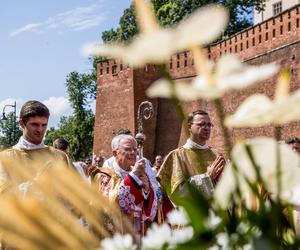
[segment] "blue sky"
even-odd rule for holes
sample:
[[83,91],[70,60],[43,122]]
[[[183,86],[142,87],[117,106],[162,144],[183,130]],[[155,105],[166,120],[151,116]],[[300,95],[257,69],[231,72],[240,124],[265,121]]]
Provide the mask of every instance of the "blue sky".
[[[60,115],[71,115],[71,109],[67,100],[67,95],[64,83],[67,75],[74,70],[82,73],[91,71],[91,65],[88,59],[81,54],[81,46],[88,42],[99,42],[101,38],[101,32],[116,26],[124,9],[130,5],[130,0],[42,0],[3,0],[0,5],[0,112],[4,104],[12,104],[16,99],[18,108],[27,100],[32,99],[40,100],[49,106],[51,114],[50,125],[54,125],[58,122]],[[12,111],[8,107],[7,112]]]

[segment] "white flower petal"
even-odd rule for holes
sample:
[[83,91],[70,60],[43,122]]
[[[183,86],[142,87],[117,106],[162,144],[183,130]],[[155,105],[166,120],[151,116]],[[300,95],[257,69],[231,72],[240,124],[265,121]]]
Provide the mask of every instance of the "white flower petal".
[[300,121],[300,109],[297,107],[300,107],[300,90],[298,90],[293,93],[285,98],[286,99],[282,99],[278,102],[274,102],[273,113],[274,113],[273,122],[276,124],[282,124],[287,123],[293,121]]
[[151,85],[147,90],[146,93],[148,97],[153,98],[157,97],[166,98],[170,98],[172,94],[171,88],[171,84],[168,80],[164,79],[160,79],[151,84],[153,85]]
[[216,63],[216,70],[215,70],[219,78],[221,78],[225,76],[227,76],[233,73],[242,71],[243,67],[243,65],[241,61],[236,54],[226,54],[222,56],[221,56],[217,62]]
[[280,125],[292,121],[300,121],[300,89],[291,95],[277,102],[273,102],[265,96],[260,94],[253,95],[248,98],[241,104],[233,115],[229,116],[225,119],[225,125],[229,127],[251,127],[262,126],[270,124],[275,124]]
[[85,44],[84,46],[83,44],[82,51],[83,55],[88,56],[106,56],[116,58],[122,58],[125,53],[126,55],[126,49],[124,46],[115,44],[102,44],[104,45],[96,44]]
[[175,52],[170,44],[174,43],[172,35],[173,35],[170,29],[161,29],[155,32],[144,34],[139,35],[127,48],[126,55],[122,59],[131,65],[135,67],[142,66],[147,63],[158,64],[167,62],[170,58],[171,55]]
[[[159,97],[162,98],[171,98],[172,96],[172,84],[166,79],[160,79],[156,81],[147,89],[146,94],[151,98]],[[180,81],[176,81],[174,84],[174,90],[177,98],[183,101],[189,101],[193,100],[198,99],[198,93],[197,89],[195,89],[191,83]]]
[[[282,172],[281,177],[281,181],[282,191],[288,191],[299,184],[300,180],[300,158],[288,145],[284,144],[280,144],[275,140],[271,138],[263,137],[255,138],[248,141],[247,144],[251,147],[252,153],[256,163],[260,167],[261,175],[269,191],[274,194],[278,194],[276,177],[277,173],[277,147],[279,147],[280,157],[280,164]],[[239,169],[243,169],[245,175],[249,170],[249,166],[245,165],[243,160],[241,160],[241,156],[247,157],[247,155],[242,144],[241,144],[233,149],[232,154],[233,159],[235,159]]]
[[222,219],[215,214],[214,211],[210,210],[209,213],[209,219],[208,224],[210,228],[215,228],[221,223]]
[[208,67],[211,71],[211,77],[208,79],[200,75],[194,79],[192,85],[198,90],[197,94],[197,98],[214,99],[221,97],[225,93],[231,90],[238,90],[249,86],[262,81],[268,78],[274,74],[278,71],[278,66],[275,64],[269,64],[257,66],[250,66],[242,63],[238,57],[234,55],[224,55],[219,59],[215,65],[211,62],[212,66]]
[[142,66],[147,63],[151,63],[156,64],[165,63],[170,57],[174,52],[174,51],[170,45],[173,41],[171,30],[167,29],[160,29],[154,32],[148,33],[143,33],[137,36],[130,45],[126,46],[115,44],[108,44],[96,45],[88,44],[83,47],[83,52],[85,55],[102,56],[106,56],[112,58],[118,58],[134,67]]
[[223,95],[225,91],[218,86],[215,82],[211,83],[207,81],[207,79],[201,76],[197,76],[192,82],[192,85],[196,91],[198,99],[199,97],[210,100],[211,99],[215,99],[222,96]]
[[235,115],[228,116],[225,120],[225,125],[229,127],[237,127],[252,126],[256,126],[263,123],[266,124],[271,122],[270,118],[268,114],[272,108],[272,101],[265,96],[260,94],[256,94],[251,96],[244,101],[238,108],[234,114]]
[[138,24],[140,29],[145,33],[149,33],[153,31],[158,29],[159,26],[156,19],[152,6],[151,1],[139,0],[135,0],[135,8]]
[[184,227],[179,229],[175,229],[172,231],[172,235],[171,242],[169,244],[172,246],[186,242],[191,239],[192,239],[194,232],[192,227]]
[[188,225],[190,221],[189,222],[189,218],[184,208],[180,207],[177,209],[173,209],[168,215],[168,222],[172,225]]
[[241,68],[240,66],[231,72],[227,72],[227,75],[222,75],[220,74],[217,76],[218,80],[218,85],[220,88],[228,90],[233,89],[241,89],[260,82],[267,79],[273,75],[279,70],[278,65],[274,64],[268,64],[264,65],[256,66],[251,66],[245,65]]
[[133,241],[132,236],[128,234],[124,235],[120,235],[118,232],[117,234],[115,234],[113,238],[107,238],[101,241],[101,248],[104,250],[112,250],[110,249],[119,250],[131,250],[136,249],[136,245],[134,245]]
[[220,36],[221,32],[225,30],[228,22],[228,14],[226,9],[220,6],[212,5],[207,7],[201,8],[193,13],[189,18],[181,22],[178,26],[175,31],[175,38],[173,46],[175,46],[177,51],[181,51],[191,47],[195,45],[203,44],[207,44],[212,42]]
[[[152,21],[147,24],[145,22],[145,31],[138,35],[129,46],[117,45],[86,45],[82,48],[85,55],[102,56],[106,56],[112,58],[118,58],[134,67],[142,66],[148,63],[158,64],[167,62],[174,53],[189,49],[191,46],[210,42],[216,38],[226,26],[226,20],[228,19],[226,10],[222,7],[212,5],[211,7],[202,8],[191,15],[191,17],[181,22],[178,27],[173,29],[165,28],[153,28],[156,26]],[[214,18],[214,21],[208,30],[207,24],[212,18]]]
[[170,226],[166,224],[159,225],[155,224],[152,224],[151,228],[147,230],[147,234],[146,235],[142,240],[142,249],[152,249],[150,250],[157,249],[161,249],[164,244],[166,243],[170,243],[172,239],[171,230]]
[[229,205],[231,198],[232,195],[236,189],[237,185],[236,179],[234,177],[234,173],[231,165],[227,164],[224,170],[220,180],[218,182],[214,192],[214,200],[217,206],[226,209]]

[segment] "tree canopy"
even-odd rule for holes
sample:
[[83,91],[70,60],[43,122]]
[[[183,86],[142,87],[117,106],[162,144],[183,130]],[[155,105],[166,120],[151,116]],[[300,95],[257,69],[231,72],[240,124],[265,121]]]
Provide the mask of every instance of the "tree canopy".
[[[236,1],[228,0],[152,0],[154,11],[159,21],[162,26],[172,26],[188,16],[195,10],[200,7],[205,5],[214,3],[222,5],[228,9],[230,17],[230,21],[227,29],[224,33],[224,35],[231,35],[239,31],[252,25],[251,14],[254,8],[258,10],[263,10],[265,0],[234,0]],[[104,43],[113,42],[128,42],[139,32],[134,14],[134,6],[131,4],[129,8],[125,9],[124,12],[119,21],[119,25],[116,29],[112,29],[102,32],[102,39]]]
[[22,130],[19,127],[16,120],[15,116],[13,112],[12,112],[7,115],[6,120],[1,120],[0,125],[0,129],[1,133],[0,138],[0,144],[1,148],[7,148],[12,146],[16,144],[22,134]]
[[51,128],[47,131],[45,143],[51,145],[55,139],[62,137],[69,141],[69,152],[72,158],[76,160],[83,159],[88,157],[92,154],[93,138],[94,115],[89,106],[90,102],[96,98],[96,74],[94,70],[91,74],[81,74],[75,71],[67,75],[66,85],[70,103],[73,109],[73,115],[68,117],[62,117],[57,129]]

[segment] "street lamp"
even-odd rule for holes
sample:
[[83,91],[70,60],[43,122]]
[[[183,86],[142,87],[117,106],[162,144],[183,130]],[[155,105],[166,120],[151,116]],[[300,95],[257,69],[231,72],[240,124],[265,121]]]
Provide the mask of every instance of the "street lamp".
[[13,141],[15,141],[16,137],[15,139],[16,135],[16,100],[13,105],[9,104],[6,104],[3,108],[1,121],[3,121],[7,120],[7,115],[6,117],[5,109],[8,107],[12,107],[14,108],[13,115],[14,113],[13,118]]

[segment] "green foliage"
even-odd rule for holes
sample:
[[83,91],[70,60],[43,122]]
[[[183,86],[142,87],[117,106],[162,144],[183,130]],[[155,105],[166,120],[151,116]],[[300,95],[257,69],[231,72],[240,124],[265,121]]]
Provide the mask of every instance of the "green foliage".
[[[254,8],[259,11],[263,9],[265,0],[237,0],[233,1],[229,0],[152,0],[154,10],[157,17],[162,26],[170,26],[174,25],[191,14],[195,10],[200,7],[209,4],[219,4],[224,6],[228,9],[230,17],[230,21],[227,29],[224,33],[224,35],[231,35],[252,25],[251,14]],[[120,19],[119,25],[116,29],[112,29],[102,32],[102,39],[104,43],[115,42],[123,42],[127,43],[131,41],[134,36],[139,32],[134,14],[134,7],[132,4],[129,8],[125,9],[123,14]]]
[[16,144],[22,134],[22,130],[19,127],[16,120],[15,121],[14,113],[12,112],[7,115],[7,119],[0,122],[0,129],[1,133],[0,140],[0,146],[3,148],[7,148],[12,146]]
[[[76,160],[84,159],[91,155],[93,143],[93,134],[94,116],[92,112],[88,112],[86,117],[81,126],[86,131],[82,131],[82,135],[78,135],[78,131],[76,128],[76,122],[75,116],[62,117],[58,125],[58,129],[53,128],[53,127],[48,130],[46,135],[45,142],[48,145],[52,145],[54,140],[60,137],[65,138],[69,143],[69,153],[71,157]],[[81,136],[85,136],[85,138],[81,144],[79,141]],[[79,152],[79,146],[81,146],[81,152]],[[84,144],[84,146],[81,145]]]
[[159,21],[162,26],[170,26],[179,22],[183,17],[185,15],[182,6],[176,2],[169,2],[160,7],[157,11],[156,14]]
[[89,102],[95,99],[96,95],[96,73],[94,72],[90,74],[81,74],[77,72],[72,72],[67,76],[66,83],[67,91],[69,96],[69,100],[73,109],[73,115],[69,117],[62,117],[58,126],[58,129],[50,128],[46,135],[46,144],[51,145],[56,138],[63,137],[70,142],[70,156],[76,160],[83,159],[91,155],[93,143],[93,137],[94,115],[92,111],[89,107]]
[[119,27],[115,30],[111,28],[110,30],[102,32],[102,39],[105,43],[112,42],[129,42],[138,32],[135,15],[134,14],[134,9],[132,4],[130,7],[124,10],[123,14],[120,19],[119,23]]

